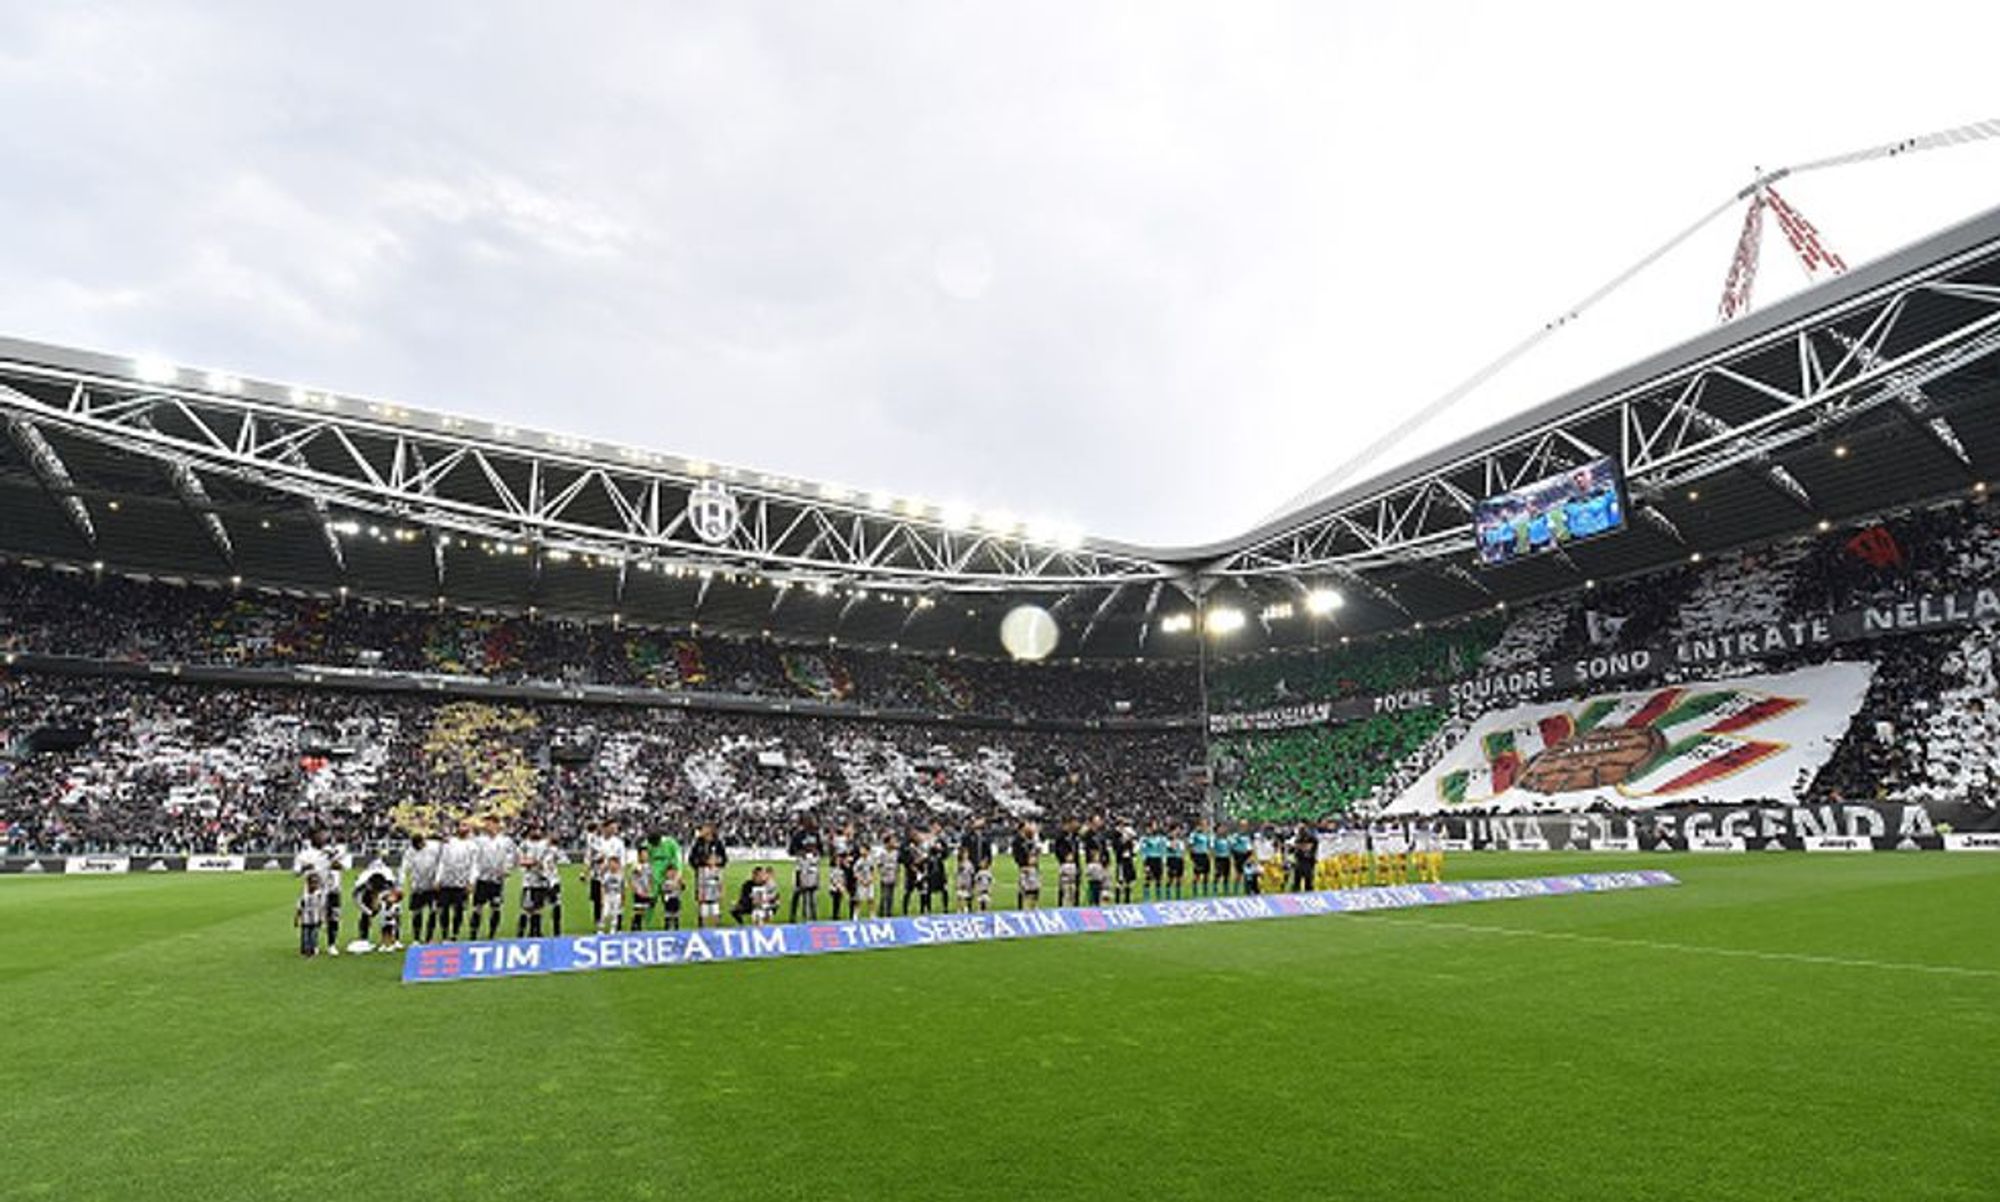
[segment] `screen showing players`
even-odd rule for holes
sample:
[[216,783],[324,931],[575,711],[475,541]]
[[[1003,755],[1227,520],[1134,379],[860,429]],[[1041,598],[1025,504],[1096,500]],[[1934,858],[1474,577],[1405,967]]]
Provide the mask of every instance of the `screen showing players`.
[[1482,564],[1490,566],[1510,562],[1623,528],[1626,520],[1626,505],[1618,467],[1611,458],[1601,458],[1477,503],[1473,513],[1478,553]]

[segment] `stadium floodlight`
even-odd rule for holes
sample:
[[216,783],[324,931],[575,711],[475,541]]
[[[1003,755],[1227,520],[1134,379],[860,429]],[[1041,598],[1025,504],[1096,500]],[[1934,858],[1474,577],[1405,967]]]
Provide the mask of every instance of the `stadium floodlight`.
[[895,507],[894,498],[888,491],[878,490],[869,494],[868,503],[871,508],[885,513],[893,511]]
[[229,373],[217,371],[206,372],[205,380],[207,387],[214,391],[230,393],[241,393],[243,386],[242,378]]
[[1204,626],[1207,633],[1218,636],[1232,633],[1242,628],[1246,622],[1246,616],[1242,610],[1231,607],[1222,607],[1209,610],[1205,617]]
[[171,363],[159,357],[149,356],[134,360],[134,370],[138,379],[148,384],[167,384],[175,382],[178,377],[178,369]]
[[1193,625],[1193,615],[1188,613],[1177,613],[1165,617],[1161,620],[1160,629],[1163,634],[1173,634],[1182,633],[1192,629]]
[[1305,602],[1308,613],[1316,617],[1324,617],[1341,608],[1345,602],[1344,595],[1337,589],[1321,588],[1310,591],[1307,595]]
[[1261,611],[1260,615],[1262,620],[1267,622],[1292,618],[1295,612],[1293,605],[1289,602],[1279,602],[1265,606]]
[[970,507],[959,503],[947,503],[939,507],[939,520],[943,526],[952,530],[962,532],[970,531],[973,526],[973,514]]
[[989,532],[1000,535],[1011,535],[1017,530],[1019,523],[1009,512],[997,510],[982,515],[981,523]]

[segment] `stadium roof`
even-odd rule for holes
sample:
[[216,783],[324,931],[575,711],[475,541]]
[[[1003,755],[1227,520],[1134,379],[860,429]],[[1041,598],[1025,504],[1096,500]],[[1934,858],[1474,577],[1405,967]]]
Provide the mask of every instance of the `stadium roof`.
[[[0,340],[0,554],[158,576],[495,609],[971,654],[999,654],[999,616],[1024,600],[1052,608],[1066,629],[1059,656],[1190,655],[1192,596],[1244,616],[1241,630],[1213,638],[1225,654],[1302,645],[1444,621],[1758,541],[1967,490],[2000,473],[2000,209],[1996,209],[1226,542],[1187,548],[1146,548],[780,475],[313,389],[28,342]],[[1628,531],[1488,571],[1474,566],[1469,515],[1473,501],[1603,455],[1623,463],[1637,519]]]

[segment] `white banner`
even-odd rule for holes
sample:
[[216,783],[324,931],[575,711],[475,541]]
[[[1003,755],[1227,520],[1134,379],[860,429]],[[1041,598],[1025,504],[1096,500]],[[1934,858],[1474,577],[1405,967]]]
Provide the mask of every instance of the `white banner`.
[[1875,850],[1874,840],[1870,837],[1852,836],[1803,836],[1802,841],[1805,850],[1809,852],[1869,852]]
[[190,872],[240,872],[245,870],[245,858],[240,855],[194,855],[187,858],[186,870]]
[[1949,851],[2000,851],[2000,833],[1952,833],[1943,835],[1944,848]]
[[114,856],[70,856],[65,858],[65,873],[70,874],[123,874],[128,872],[130,867],[130,857]]
[[1624,810],[1674,804],[1791,801],[1832,754],[1867,692],[1875,666],[1867,662],[1835,662],[1778,675],[1763,675],[1517,706],[1481,716],[1462,740],[1387,808],[1391,815],[1465,811],[1568,812],[1606,803]]

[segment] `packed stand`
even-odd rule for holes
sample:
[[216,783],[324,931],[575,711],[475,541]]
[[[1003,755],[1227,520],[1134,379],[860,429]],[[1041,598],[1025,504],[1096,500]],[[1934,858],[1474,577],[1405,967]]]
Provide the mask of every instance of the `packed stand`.
[[592,684],[852,703],[877,708],[1029,719],[1083,719],[1184,716],[1198,709],[1193,668],[1175,664],[1025,664],[960,657],[941,659],[860,649],[793,648],[775,642],[564,620],[465,613],[351,599],[344,601],[149,581],[0,565],[0,650],[134,662],[173,662],[245,667],[316,666],[467,677],[510,683]]
[[470,812],[538,820],[559,840],[572,841],[601,819],[718,824],[733,842],[768,842],[800,811],[831,821],[1033,816],[1043,821],[1110,810],[1133,821],[1182,821],[1200,802],[1198,741],[1192,732],[1036,732],[630,707],[448,701],[414,696],[196,686],[15,672],[0,675],[0,840],[9,852],[250,851],[291,847],[317,826],[358,848]]

